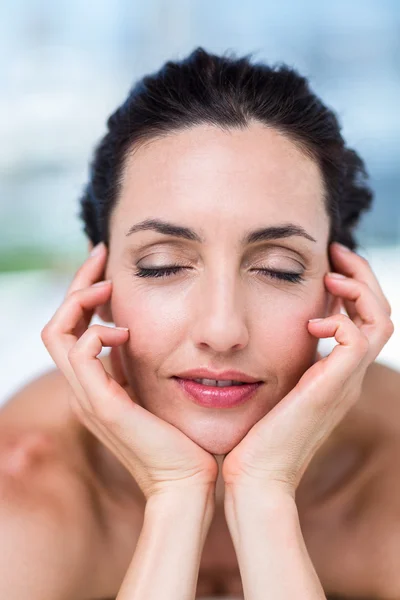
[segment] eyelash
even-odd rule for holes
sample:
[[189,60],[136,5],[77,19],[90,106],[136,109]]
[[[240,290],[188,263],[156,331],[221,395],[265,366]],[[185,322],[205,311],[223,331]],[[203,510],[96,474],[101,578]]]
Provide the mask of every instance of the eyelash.
[[[165,278],[175,274],[188,267],[183,267],[179,265],[172,265],[162,268],[141,268],[139,267],[135,274],[136,276],[146,278]],[[290,283],[298,283],[304,279],[302,275],[297,273],[276,271],[267,269],[252,269],[263,274],[267,274],[272,279],[277,279],[281,281],[286,281]]]

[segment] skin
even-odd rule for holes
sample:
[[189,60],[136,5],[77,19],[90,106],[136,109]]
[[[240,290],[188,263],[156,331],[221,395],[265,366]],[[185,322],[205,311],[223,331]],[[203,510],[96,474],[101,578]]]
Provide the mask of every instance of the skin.
[[[323,188],[318,168],[289,141],[273,131],[254,124],[249,130],[227,134],[211,128],[200,128],[191,139],[190,132],[154,142],[137,151],[127,166],[121,199],[113,215],[109,256],[105,276],[113,285],[111,301],[102,309],[102,316],[130,329],[129,340],[120,347],[121,369],[142,406],[176,427],[207,451],[217,455],[225,454],[237,446],[254,424],[261,420],[294,386],[314,361],[317,340],[307,330],[308,319],[337,313],[324,283],[324,276],[329,268],[327,252],[328,220],[323,207]],[[219,419],[218,411],[201,409],[179,398],[170,378],[186,368],[199,366],[236,367],[266,382],[259,395],[255,410],[249,402]],[[134,234],[138,241],[126,251],[126,229],[139,221],[156,216],[186,226],[196,225],[205,243],[172,241],[151,230]],[[292,238],[240,249],[238,242],[245,232],[259,227],[280,224],[284,204],[286,221],[303,226],[317,241]],[[334,265],[371,286],[379,300],[358,307],[363,317],[373,308],[379,321],[386,322],[387,303],[373,278],[359,262],[351,262],[334,251]],[[132,283],[132,264],[149,268],[179,263],[189,269],[166,280],[133,279],[137,286]],[[304,282],[298,285],[268,280],[251,270],[258,267],[293,270],[303,260]],[[142,181],[146,191],[146,205],[132,211],[131,197],[140,197]],[[196,196],[196,182],[201,180],[209,191],[203,204]],[[360,287],[354,285],[343,294],[354,302],[360,293]],[[357,326],[362,324],[351,302],[344,301]],[[179,162],[179,149],[184,166],[184,179],[174,169],[174,161]],[[245,355],[247,364],[256,365],[260,356],[261,370],[232,360]],[[343,288],[331,282],[328,287],[339,297]],[[157,182],[152,180],[153,160],[159,165]],[[227,361],[211,362],[219,352],[227,355]],[[260,190],[267,191],[269,202],[258,201]],[[268,170],[257,159],[261,155],[268,156]],[[282,332],[294,330],[296,334],[288,339]],[[234,195],[232,206],[222,200]],[[128,261],[125,270],[121,265],[127,253]],[[270,337],[275,352],[268,352]],[[285,178],[285,170],[296,174]],[[186,356],[193,356],[193,362],[186,362]],[[265,356],[271,358],[265,370]],[[168,194],[168,181],[174,193]],[[198,147],[193,159],[190,151]],[[267,171],[269,180],[261,180]],[[162,181],[162,192],[157,189]]]
[[[274,130],[254,122],[247,130],[226,132],[206,125],[150,142],[136,151],[126,164],[122,193],[111,219],[109,253],[105,277],[113,282],[112,299],[101,311],[105,318],[130,329],[129,341],[120,349],[123,371],[142,406],[179,429],[206,451],[218,455],[226,454],[239,443],[249,430],[289,392],[314,360],[318,340],[307,331],[307,319],[329,315],[333,304],[322,278],[329,269],[327,247],[329,222],[323,204],[323,185],[318,167],[289,140]],[[262,390],[250,402],[231,410],[205,409],[187,401],[171,377],[189,368],[207,366],[215,369],[236,368],[265,382]],[[290,221],[303,227],[317,242],[297,236],[241,247],[239,241],[246,231]],[[204,237],[204,243],[183,240],[152,231],[142,231],[126,236],[129,227],[147,218],[158,218],[194,228]],[[191,268],[165,279],[135,277],[136,265],[148,268],[176,263]],[[273,280],[252,270],[260,267],[302,273],[304,281],[298,284]]]
[[[104,276],[113,282],[111,301],[104,302],[105,294],[83,289],[102,275],[88,264],[74,283],[76,293],[56,317],[46,336],[54,358],[73,379],[61,343],[55,344],[56,322],[64,333],[64,340],[72,343],[66,316],[81,302],[87,307],[102,304],[98,311],[103,317],[129,329],[129,339],[109,330],[101,333],[103,345],[114,345],[114,372],[127,378],[147,416],[137,411],[132,423],[121,422],[136,445],[135,421],[146,418],[150,430],[151,416],[161,417],[163,424],[170,423],[205,450],[218,456],[237,449],[240,441],[294,386],[314,361],[317,339],[307,329],[308,318],[337,313],[325,285],[324,276],[329,267],[327,253],[328,222],[322,204],[323,189],[318,170],[289,140],[256,124],[248,130],[228,133],[205,127],[151,143],[137,150],[127,166],[121,199],[112,217],[110,251]],[[255,400],[232,411],[213,411],[196,407],[179,396],[170,377],[192,366],[210,366],[218,369],[235,367],[266,381]],[[347,297],[350,309],[354,300],[367,324],[372,313],[378,318],[370,333],[374,357],[391,330],[386,327],[387,312],[377,284],[358,259],[347,260],[335,253],[334,265],[361,281],[365,274],[370,291],[355,282],[346,288],[328,284],[334,295]],[[98,379],[97,390],[92,387],[92,401],[106,416],[106,396],[103,403],[98,361],[82,362],[84,355],[96,355],[100,340],[94,327],[89,334],[82,337],[68,357],[83,386]],[[308,231],[317,241],[292,238],[240,248],[237,242],[246,230],[282,223],[279,218],[282,214]],[[198,229],[205,239],[203,244],[173,239],[148,231],[126,237],[127,228],[140,220],[155,216]],[[181,261],[189,270],[165,280],[139,279],[132,274],[135,262],[150,268],[156,259],[165,265]],[[301,263],[304,267],[304,282],[300,284],[273,281],[251,269],[262,267],[300,272]],[[357,327],[348,323],[337,340],[346,345],[351,337],[354,354]],[[123,409],[122,400],[113,397],[113,414]],[[249,587],[255,581],[249,571],[245,579]],[[330,386],[323,385],[317,395],[323,397]],[[255,541],[264,543],[268,538],[257,533]],[[244,544],[235,534],[236,551]],[[142,544],[141,555],[145,559],[149,548]],[[266,427],[264,444],[272,439]],[[261,441],[254,434],[246,443]],[[151,180],[156,164],[158,181]],[[327,328],[330,334],[336,333],[332,323]],[[232,531],[243,524],[231,522]],[[289,440],[284,441],[282,449],[290,448]],[[247,538],[247,544],[254,548],[254,540]],[[265,556],[264,548],[260,548],[257,556]],[[138,204],[131,199],[146,198]]]

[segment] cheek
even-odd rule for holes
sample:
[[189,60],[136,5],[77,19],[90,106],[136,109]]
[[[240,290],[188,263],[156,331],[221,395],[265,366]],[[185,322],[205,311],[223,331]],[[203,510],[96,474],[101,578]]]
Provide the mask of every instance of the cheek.
[[180,334],[180,329],[185,321],[184,307],[179,294],[168,294],[159,290],[146,291],[138,289],[134,290],[131,286],[129,293],[114,293],[112,300],[112,313],[115,321],[129,327],[130,335],[128,346],[133,356],[144,358],[148,356],[153,362],[157,354],[164,355],[174,346]]
[[317,282],[314,290],[307,290],[307,293],[279,294],[269,296],[269,301],[265,301],[261,304],[252,304],[258,316],[254,319],[254,335],[257,340],[254,344],[261,352],[279,384],[285,383],[290,388],[313,362],[319,340],[308,331],[308,319],[323,316],[326,304],[326,294],[322,285]]
[[300,357],[302,353],[312,351],[313,337],[309,332],[307,326],[308,320],[313,313],[308,306],[303,303],[293,304],[286,306],[283,301],[272,313],[268,312],[261,321],[264,325],[260,327],[259,331],[264,342],[261,344],[266,352],[277,360],[285,360],[290,355],[292,360]]
[[279,339],[288,335],[295,337],[304,335],[305,327],[309,319],[323,316],[326,309],[328,292],[324,288],[323,282],[316,280],[302,289],[293,287],[293,291],[274,289],[269,290],[267,294],[253,294],[251,299],[252,315],[254,322],[262,326],[264,330],[274,331],[274,338]]
[[[288,379],[289,383],[307,369],[314,356],[318,340],[309,333],[307,326],[308,319],[323,315],[327,294],[322,281],[315,281],[311,286],[301,290],[285,291],[277,289],[269,290],[268,294],[251,293],[246,311],[248,315],[247,324],[251,328],[248,352],[261,363],[268,357],[267,363],[280,381]],[[145,285],[134,286],[130,283],[120,281],[119,286],[115,285],[111,303],[114,322],[130,328],[130,338],[126,348],[131,358],[136,361],[138,367],[159,366],[184,342],[194,318],[191,312],[198,301],[198,297],[188,298],[189,290],[182,289],[167,289],[161,285],[152,289]]]

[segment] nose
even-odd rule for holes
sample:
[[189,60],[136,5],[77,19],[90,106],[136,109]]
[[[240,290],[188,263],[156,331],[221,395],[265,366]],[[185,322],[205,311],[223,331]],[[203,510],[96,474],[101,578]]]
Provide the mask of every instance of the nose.
[[194,319],[194,325],[192,329],[193,341],[198,348],[207,348],[219,353],[226,353],[230,351],[243,349],[248,344],[249,334],[246,319],[246,313],[239,287],[240,283],[232,277],[225,277],[216,275],[211,282],[209,278],[197,298],[197,309]]

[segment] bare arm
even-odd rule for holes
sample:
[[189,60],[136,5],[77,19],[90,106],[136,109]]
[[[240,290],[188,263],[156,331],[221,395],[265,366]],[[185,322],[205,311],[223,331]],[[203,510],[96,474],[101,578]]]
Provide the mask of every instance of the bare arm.
[[247,488],[232,491],[226,488],[225,503],[225,512],[228,526],[237,555],[246,600],[265,600],[267,592],[270,600],[286,600],[291,597],[300,600],[321,600],[326,598],[322,587],[307,551],[301,532],[295,500],[287,494],[280,491],[273,491],[269,494],[256,490],[252,491]]
[[191,600],[195,598],[201,554],[214,511],[214,489],[190,492],[186,491],[151,497],[146,505],[144,523],[133,558],[117,597],[117,600],[160,600]]

